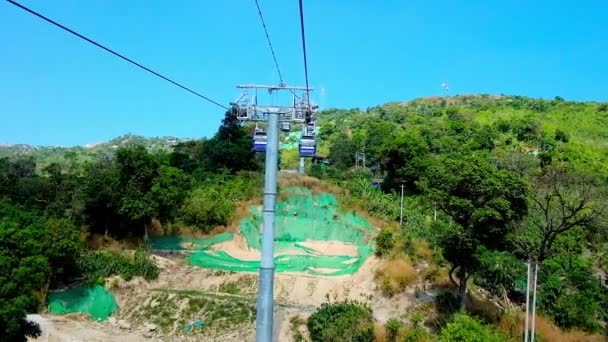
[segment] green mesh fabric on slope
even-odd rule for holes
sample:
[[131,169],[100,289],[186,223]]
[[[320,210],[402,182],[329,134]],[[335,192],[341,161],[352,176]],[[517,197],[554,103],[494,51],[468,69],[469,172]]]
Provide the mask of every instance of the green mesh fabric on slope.
[[106,320],[112,313],[118,309],[114,296],[103,287],[99,285],[92,286],[82,285],[62,291],[52,292],[49,295],[49,311],[53,314],[63,314],[79,312],[89,314],[94,320]]
[[[181,236],[158,236],[150,238],[150,243],[152,250],[180,250],[201,249],[206,248],[214,244],[232,240],[234,234],[230,232],[225,232],[209,238],[183,237]],[[184,247],[183,244],[192,244],[191,248]]]
[[[373,252],[372,241],[374,230],[367,220],[352,213],[342,213],[335,197],[330,194],[313,195],[308,188],[289,188],[282,191],[288,199],[277,203],[275,242],[275,263],[277,272],[304,272],[316,275],[343,275],[355,273]],[[201,247],[189,255],[188,260],[193,265],[207,268],[232,271],[258,271],[260,264],[258,260],[242,260],[234,257],[223,251],[214,251],[206,247],[216,243],[228,240],[233,237],[216,237],[211,238],[219,240],[214,242],[210,240],[196,242]],[[263,216],[258,207],[251,207],[251,216],[243,220],[240,225],[240,233],[245,239],[249,249],[261,250],[261,230]],[[354,246],[357,251],[357,256],[339,255],[325,255],[303,245],[302,242],[311,241],[335,242]],[[154,237],[152,244],[158,249],[171,249],[168,243],[156,242]],[[190,240],[186,237],[183,241]],[[175,241],[181,241],[174,237]]]

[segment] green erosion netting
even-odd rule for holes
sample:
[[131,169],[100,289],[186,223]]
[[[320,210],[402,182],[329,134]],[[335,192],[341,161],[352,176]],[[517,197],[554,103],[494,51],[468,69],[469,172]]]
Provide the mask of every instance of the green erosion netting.
[[209,238],[184,237],[180,236],[164,236],[152,237],[150,243],[152,250],[177,250],[204,249],[214,244],[232,240],[234,234],[230,232],[225,232]]
[[[275,263],[277,272],[304,272],[316,275],[343,275],[355,273],[373,252],[372,241],[375,230],[367,220],[353,213],[342,212],[335,197],[330,194],[313,195],[308,188],[288,188],[282,192],[287,195],[287,200],[277,203],[275,242]],[[221,250],[213,250],[209,248],[212,244],[230,240],[234,236],[221,234],[208,239],[181,238],[175,237],[161,237],[153,238],[152,243],[155,249],[184,249],[179,243],[190,242],[197,245],[187,259],[193,265],[207,268],[232,271],[247,271],[254,272],[259,269],[260,260],[241,260]],[[251,210],[251,216],[242,220],[240,227],[240,234],[244,237],[249,249],[261,250],[261,229],[263,216],[258,207],[253,206]],[[353,246],[357,251],[356,256],[344,255],[325,255],[302,244],[306,241],[319,241]]]
[[92,286],[84,285],[81,285],[62,291],[53,292],[49,293],[49,311],[53,314],[63,314],[79,312],[89,314],[94,320],[106,320],[118,307],[113,295],[103,287],[99,285]]

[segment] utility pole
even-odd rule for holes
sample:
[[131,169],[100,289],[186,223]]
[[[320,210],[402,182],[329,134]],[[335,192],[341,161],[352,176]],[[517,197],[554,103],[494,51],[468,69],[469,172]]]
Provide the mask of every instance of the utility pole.
[[401,196],[400,213],[400,226],[404,225],[403,224],[403,212],[404,194],[404,184],[401,184]]
[[[527,271],[528,269],[527,278],[526,301],[526,310],[525,325],[524,342],[534,342],[535,336],[535,316],[537,280],[538,262],[535,260],[529,260],[527,264]],[[532,298],[530,298],[530,292],[532,292]],[[530,303],[532,307],[530,311]]]
[[[261,260],[259,276],[259,286],[256,311],[256,342],[271,342],[273,335],[273,325],[274,303],[273,297],[274,281],[274,244],[275,218],[277,191],[279,127],[280,120],[295,123],[307,123],[306,113],[312,113],[314,120],[314,113],[307,103],[295,101],[295,91],[310,91],[305,87],[292,87],[284,85],[272,86],[252,84],[253,85],[238,85],[237,88],[244,89],[243,94],[231,105],[237,108],[237,119],[244,121],[268,121],[265,162],[263,217]],[[249,97],[247,89],[266,89],[271,93],[281,90],[290,90],[294,95],[294,100],[292,106],[277,106],[257,105],[257,95],[253,100]],[[303,159],[299,167],[303,167]]]
[[305,170],[305,162],[304,157],[300,157],[299,163],[299,167],[298,171],[300,174],[304,174]]

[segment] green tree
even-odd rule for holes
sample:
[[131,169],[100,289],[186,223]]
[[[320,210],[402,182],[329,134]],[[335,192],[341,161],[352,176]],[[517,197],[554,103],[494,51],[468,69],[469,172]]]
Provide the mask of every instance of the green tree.
[[574,169],[571,165],[562,163],[547,166],[534,178],[532,192],[530,196],[531,210],[515,236],[518,244],[526,257],[531,257],[541,262],[554,254],[553,247],[554,243],[559,236],[575,228],[582,228],[588,231],[598,228],[605,230],[606,224],[603,218],[605,211],[604,199],[607,193],[605,182],[594,175]]
[[217,187],[208,187],[194,189],[184,203],[182,210],[182,216],[185,223],[195,226],[205,232],[209,232],[214,227],[218,225],[226,225],[229,221],[235,206],[233,201]]
[[424,140],[417,133],[409,132],[403,132],[395,136],[394,140],[385,141],[382,150],[383,167],[388,171],[384,181],[383,186],[384,190],[397,189],[402,183],[410,190],[416,189],[416,183],[429,166],[429,153],[428,148]]
[[357,151],[355,144],[345,135],[347,134],[341,133],[337,138],[337,139],[330,149],[329,157],[334,161],[334,165],[338,168],[343,170],[355,166],[355,154]]
[[486,325],[471,317],[464,314],[457,314],[450,323],[440,331],[439,338],[440,342],[506,342],[510,340],[505,334],[499,331],[494,327]]
[[77,259],[83,246],[80,229],[67,219],[61,219],[51,218],[44,221],[45,241],[44,250],[53,273],[54,278],[61,277],[65,275],[74,275],[77,271]]
[[28,323],[25,319],[26,313],[36,310],[40,302],[38,294],[52,273],[45,252],[45,238],[44,226],[37,224],[25,226],[13,217],[7,217],[9,213],[23,218],[23,214],[8,205],[0,203],[0,212],[5,216],[0,216],[0,267],[2,271],[0,275],[0,335],[10,341],[26,341],[26,336],[33,337],[39,336],[40,332],[38,325]]
[[368,306],[355,302],[345,301],[334,303],[323,303],[309,318],[307,324],[312,342],[374,342],[373,328],[374,330],[372,310]]
[[90,226],[92,231],[102,231],[107,239],[110,230],[119,226],[120,220],[120,215],[118,211],[120,207],[120,196],[121,190],[120,186],[119,171],[116,161],[110,158],[102,157],[97,162],[89,164],[85,167],[84,188],[84,216],[86,221]]
[[118,149],[116,158],[117,158],[118,173],[121,195],[119,212],[127,217],[134,222],[143,223],[144,233],[144,239],[148,240],[148,230],[151,223],[151,219],[158,214],[158,204],[151,190],[158,172],[159,165],[152,155],[151,156],[143,146],[137,145],[132,147],[127,147]]
[[259,169],[260,165],[251,146],[251,136],[247,134],[245,129],[237,118],[235,109],[234,108],[227,111],[218,132],[204,144],[203,152],[205,163],[205,169],[210,170],[216,170],[227,169],[234,173],[243,170],[255,170]]
[[167,166],[161,166],[158,171],[158,174],[154,180],[150,192],[150,196],[157,204],[158,214],[160,218],[168,221],[174,217],[184,201],[187,191],[190,186],[190,177],[183,171],[175,167]]
[[[480,263],[476,256],[478,249],[483,246],[489,249],[499,249],[507,247],[507,238],[512,222],[520,219],[527,211],[526,197],[528,188],[520,177],[507,171],[497,169],[484,157],[478,154],[464,156],[457,155],[443,159],[430,169],[423,183],[428,196],[434,204],[453,220],[454,224],[445,227],[441,243],[444,257],[453,265],[449,272],[450,278],[459,289],[460,301],[460,309],[464,309],[466,297],[467,281],[478,269]],[[459,279],[458,285],[454,279],[455,273]]]

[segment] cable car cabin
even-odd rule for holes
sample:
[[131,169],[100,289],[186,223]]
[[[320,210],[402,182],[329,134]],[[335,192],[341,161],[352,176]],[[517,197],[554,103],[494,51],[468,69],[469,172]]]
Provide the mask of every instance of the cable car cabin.
[[291,130],[291,123],[289,122],[282,122],[281,125],[281,130],[284,132],[290,132]]
[[252,144],[252,149],[256,152],[266,152],[267,142],[267,136],[266,132],[262,131],[256,131],[254,134]]
[[315,138],[311,135],[305,135],[300,139],[299,146],[299,153],[300,157],[314,157],[316,154],[316,147],[317,143]]

